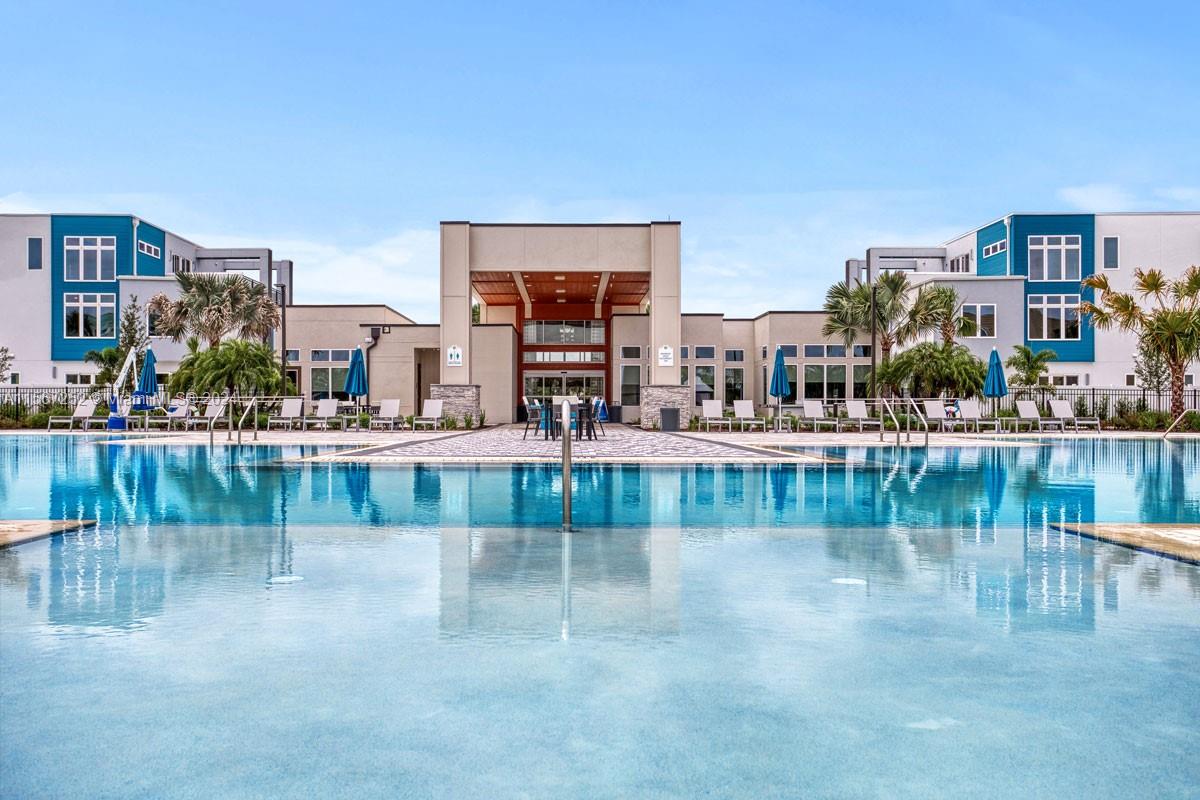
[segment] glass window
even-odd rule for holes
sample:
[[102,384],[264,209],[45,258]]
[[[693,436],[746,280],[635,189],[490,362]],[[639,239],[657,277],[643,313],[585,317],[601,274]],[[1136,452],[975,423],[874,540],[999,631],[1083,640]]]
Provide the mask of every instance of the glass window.
[[715,346],[695,346],[695,359],[700,360],[715,360]]
[[1033,340],[1078,340],[1080,336],[1080,326],[1079,295],[1030,295],[1028,299],[1028,339]]
[[640,367],[636,365],[623,365],[621,371],[621,404],[627,406],[635,406],[640,405]]
[[689,371],[687,366],[681,366],[680,371],[680,386],[689,386]]
[[797,365],[793,364],[789,364],[785,366],[785,372],[789,388],[788,393],[783,399],[783,404],[796,404],[798,396],[798,386],[797,382],[798,370]]
[[695,367],[695,404],[700,405],[703,400],[711,400],[715,398],[715,367],[710,365]]
[[689,346],[680,346],[680,360],[689,359]]
[[965,304],[962,308],[962,315],[973,324],[974,329],[968,338],[992,338],[996,337],[995,326],[996,308],[994,304]]
[[1029,237],[1028,262],[1028,276],[1030,281],[1079,280],[1081,275],[1080,264],[1080,236],[1047,236],[1045,237]]
[[1103,237],[1103,269],[1119,269],[1119,238],[1115,237]]
[[523,336],[525,344],[605,344],[605,324],[603,320],[531,320],[525,322],[523,328]]
[[339,362],[346,362],[350,360],[350,351],[347,349],[330,350],[330,361]]
[[844,358],[846,355],[846,347],[842,345],[831,344],[826,346],[826,357],[833,358]]
[[641,346],[622,346],[620,350],[622,360],[623,359],[628,359],[635,360],[641,358]]
[[10,385],[19,385],[21,376],[19,372],[10,372],[8,378]]
[[794,344],[785,344],[779,346],[783,351],[784,358],[798,358],[798,346]]
[[869,395],[870,365],[855,365],[853,368],[853,395],[854,399],[866,399]]
[[724,351],[724,360],[728,362],[740,362],[744,361],[744,351],[740,349],[728,349]]
[[744,382],[744,372],[742,368],[726,368],[724,372],[724,403],[729,404],[736,400],[741,400],[745,399],[743,394]]
[[1136,386],[1136,378],[1135,374],[1126,374],[1125,379],[1125,385],[1131,387]]
[[804,395],[805,399],[824,399],[824,369],[823,365],[805,365],[804,372],[805,379],[804,390]]
[[767,357],[767,347],[762,345],[761,350],[761,358],[766,359]]
[[42,269],[43,241],[41,237],[31,237],[27,239],[27,268],[31,270],[38,270]]
[[327,399],[331,397],[340,400],[348,400],[349,396],[344,390],[345,383],[348,367],[312,367],[310,371],[310,391],[311,399],[316,400]]
[[64,267],[65,279],[69,281],[113,281],[116,276],[115,262],[116,250],[116,237],[64,237]]
[[286,361],[291,362],[297,362],[300,360],[299,349],[290,349],[286,351],[285,357]]
[[110,338],[116,335],[116,302],[114,294],[65,294],[64,299],[64,337],[69,338]]
[[70,373],[65,374],[65,381],[67,385],[92,385],[94,376],[90,374]]
[[858,358],[867,358],[871,357],[871,345],[859,345],[857,344],[853,346],[853,357]]
[[804,356],[807,358],[821,358],[825,356],[825,346],[818,344],[809,344],[804,346]]
[[845,365],[831,364],[825,366],[826,372],[826,398],[832,400],[844,400],[846,397],[846,369]]
[[315,349],[310,351],[310,361],[317,362],[326,362],[330,360],[329,355],[329,351],[325,349]]

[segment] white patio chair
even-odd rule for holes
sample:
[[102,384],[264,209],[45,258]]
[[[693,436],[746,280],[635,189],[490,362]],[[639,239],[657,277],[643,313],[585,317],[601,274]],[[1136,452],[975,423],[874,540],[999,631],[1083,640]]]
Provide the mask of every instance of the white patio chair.
[[423,426],[430,427],[435,431],[442,425],[442,413],[443,401],[440,399],[428,399],[424,401],[421,415],[414,418],[413,423],[414,432],[419,427]]
[[1034,401],[1030,400],[1016,400],[1017,416],[1012,421],[1012,430],[1019,432],[1021,424],[1028,424],[1031,432],[1035,424],[1040,432],[1048,427],[1052,428],[1056,427],[1060,430],[1065,430],[1063,420],[1052,417],[1043,417]]
[[732,430],[732,420],[724,415],[721,401],[715,400],[702,400],[702,414],[698,423],[704,425],[706,431],[710,431],[712,423],[718,425],[718,430],[722,425]]
[[178,404],[166,409],[165,415],[151,415],[146,418],[147,429],[154,426],[161,425],[165,426],[167,431],[172,430],[175,424],[178,423],[185,425],[190,416],[190,404],[186,401],[181,401]]
[[863,432],[864,428],[869,427],[881,428],[882,424],[881,419],[870,416],[866,402],[861,400],[846,400],[847,415],[847,419],[843,420],[847,425],[857,425],[858,432]]
[[403,429],[407,426],[405,418],[401,415],[400,410],[401,403],[400,399],[385,399],[380,401],[379,411],[371,416],[369,430],[375,429],[378,425],[381,429],[385,427],[390,430]]
[[984,417],[977,399],[961,399],[958,404],[964,426],[967,422],[974,424],[977,433],[981,431],[982,426],[986,425],[991,427],[995,432],[1000,433],[1000,420],[992,417]]
[[734,421],[738,422],[740,431],[744,431],[748,424],[752,430],[756,425],[761,428],[765,432],[766,428],[764,419],[760,418],[755,414],[752,401],[747,400],[733,400],[734,416]]
[[824,403],[820,400],[813,400],[805,399],[802,404],[803,416],[800,424],[812,423],[814,432],[818,432],[822,425],[830,426],[836,431],[840,431],[840,423],[838,419],[828,417],[825,412]]
[[97,405],[97,401],[90,398],[84,398],[77,403],[70,416],[53,416],[48,419],[47,432],[51,429],[53,425],[66,423],[69,430],[73,430],[74,422],[79,421],[83,430],[89,429],[93,419],[93,414]]
[[334,398],[319,399],[315,413],[302,419],[302,430],[308,430],[310,426],[317,427],[323,430],[328,430],[330,422],[335,422],[339,425],[344,425],[344,421],[338,413],[338,400]]
[[285,426],[289,430],[294,429],[297,423],[303,423],[303,397],[288,397],[283,399],[280,411],[278,415],[268,417],[267,426],[269,431],[274,425]]
[[1076,433],[1083,427],[1092,427],[1098,431],[1100,427],[1100,421],[1098,417],[1076,417],[1070,402],[1066,400],[1050,400],[1051,413],[1062,422],[1064,429],[1067,424],[1071,424]]
[[204,414],[198,417],[190,416],[184,421],[185,430],[190,430],[201,427],[211,430],[220,422],[224,420],[227,403],[227,399],[211,400],[206,405]]
[[960,425],[965,433],[968,427],[966,419],[956,416],[952,416],[952,411],[947,407],[947,403],[940,399],[927,399],[922,402],[924,414],[932,431],[935,425],[937,430],[945,432],[952,432]]

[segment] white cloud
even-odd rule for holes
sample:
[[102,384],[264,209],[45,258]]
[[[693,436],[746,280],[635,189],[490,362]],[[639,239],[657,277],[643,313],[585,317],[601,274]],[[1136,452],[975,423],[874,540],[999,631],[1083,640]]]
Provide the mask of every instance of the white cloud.
[[208,247],[271,247],[276,259],[291,259],[294,263],[294,300],[302,304],[327,303],[384,303],[418,322],[426,323],[438,321],[440,284],[438,231],[434,229],[407,229],[360,247],[307,239],[231,236],[216,234],[198,235],[194,238]]
[[1132,210],[1138,207],[1137,198],[1127,190],[1114,184],[1093,183],[1079,186],[1061,188],[1058,192],[1060,199],[1079,210],[1091,212],[1110,212]]
[[48,209],[44,208],[33,198],[25,193],[15,192],[0,197],[0,214],[40,214],[49,213]]
[[1177,186],[1158,189],[1156,193],[1159,197],[1181,206],[1188,210],[1195,210],[1200,209],[1200,187]]

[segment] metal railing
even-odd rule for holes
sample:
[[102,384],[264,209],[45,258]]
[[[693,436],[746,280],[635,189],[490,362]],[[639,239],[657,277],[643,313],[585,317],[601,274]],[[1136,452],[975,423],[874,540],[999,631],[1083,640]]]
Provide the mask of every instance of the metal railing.
[[[910,398],[906,398],[909,405],[913,410],[917,419],[920,423],[924,430],[924,447],[929,448],[929,426],[928,421],[924,414],[916,403],[914,399]],[[911,442],[911,421],[912,415],[906,414],[906,424],[909,430],[909,435],[907,440]]]
[[[901,426],[890,403],[887,398],[878,398],[879,405],[891,418],[896,431],[896,445],[900,447]],[[885,427],[881,417],[880,430],[880,441],[884,441]]]
[[1183,419],[1193,412],[1190,410],[1186,410],[1177,416],[1163,434],[1162,438],[1165,440],[1170,435]]

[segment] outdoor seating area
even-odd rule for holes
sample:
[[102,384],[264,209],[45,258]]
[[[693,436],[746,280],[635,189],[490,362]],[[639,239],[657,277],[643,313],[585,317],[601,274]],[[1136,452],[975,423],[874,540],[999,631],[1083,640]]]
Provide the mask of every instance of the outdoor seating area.
[[536,439],[539,433],[543,440],[557,440],[564,434],[564,401],[570,409],[565,428],[578,440],[594,440],[606,434],[603,423],[603,398],[593,397],[586,401],[574,396],[553,396],[549,402],[544,402],[536,398],[522,397],[526,418],[522,438],[526,440],[532,428]]

